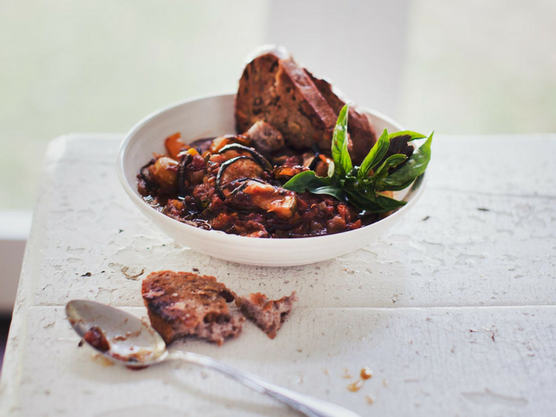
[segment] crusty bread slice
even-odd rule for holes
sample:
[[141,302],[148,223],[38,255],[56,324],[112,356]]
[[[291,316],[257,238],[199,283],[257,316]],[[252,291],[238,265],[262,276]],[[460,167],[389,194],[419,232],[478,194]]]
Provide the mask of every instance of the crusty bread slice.
[[[298,64],[283,48],[267,48],[254,57],[246,66],[240,80],[235,102],[235,110],[236,128],[239,133],[245,132],[255,123],[262,120],[272,125],[281,132],[289,146],[296,149],[305,149],[318,145],[322,151],[330,150],[333,129],[339,112],[345,102],[334,93],[329,83],[315,77]],[[353,159],[357,162],[362,160],[366,154],[359,155],[360,151],[368,151],[377,140],[367,116],[358,113],[354,107],[350,112],[348,127],[351,136],[355,136],[356,145],[353,149]]]
[[227,337],[236,337],[241,331],[245,319],[239,312],[231,313],[228,304],[234,300],[234,295],[224,284],[217,282],[215,277],[185,272],[160,271],[151,273],[142,283],[142,294],[153,328],[158,331],[168,344],[178,338],[192,335],[215,342],[220,346]]

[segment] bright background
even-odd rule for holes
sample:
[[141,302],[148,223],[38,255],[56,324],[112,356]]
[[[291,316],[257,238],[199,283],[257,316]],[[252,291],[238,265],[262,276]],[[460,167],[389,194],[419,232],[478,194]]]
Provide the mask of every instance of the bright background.
[[269,0],[144,1],[0,0],[0,209],[30,209],[33,205],[46,146],[53,137],[72,132],[125,132],[142,117],[160,107],[192,96],[235,90],[247,54],[258,45],[269,42],[284,43],[299,61],[319,76],[329,76],[346,95],[359,104],[380,110],[413,130],[452,134],[556,132],[556,0],[468,0],[460,3],[437,0],[361,1],[310,0],[305,2]]

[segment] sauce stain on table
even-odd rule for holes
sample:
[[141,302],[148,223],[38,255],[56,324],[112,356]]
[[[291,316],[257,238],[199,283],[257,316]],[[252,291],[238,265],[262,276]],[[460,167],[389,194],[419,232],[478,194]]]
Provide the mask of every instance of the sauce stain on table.
[[370,379],[372,376],[372,371],[367,367],[365,367],[361,369],[360,374],[360,379],[348,385],[348,390],[355,392],[359,391],[360,388],[364,385],[364,381]]

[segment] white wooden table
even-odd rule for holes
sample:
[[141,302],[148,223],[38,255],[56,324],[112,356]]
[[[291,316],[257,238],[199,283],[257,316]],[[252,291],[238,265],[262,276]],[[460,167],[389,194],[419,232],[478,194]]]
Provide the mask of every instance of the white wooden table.
[[[176,343],[173,348],[202,352],[290,388],[349,407],[363,416],[547,416],[556,414],[556,196],[556,135],[435,137],[428,187],[419,204],[384,237],[359,251],[337,259],[308,266],[275,269],[244,266],[217,260],[173,244],[134,208],[120,188],[115,172],[115,159],[121,135],[73,135],[56,139],[50,146],[21,279],[0,388],[0,416],[8,416],[252,416],[284,416],[296,413],[214,373],[176,362],[136,371],[102,363],[87,346],[78,348],[79,340],[64,317],[64,303],[75,298],[97,300],[146,317],[140,294],[141,278],[159,269],[194,270],[214,276],[239,293],[262,291],[274,298],[297,290],[300,301],[274,341],[248,322],[241,337],[220,347],[202,342]],[[357,393],[346,389],[364,366],[372,368],[373,376]]]

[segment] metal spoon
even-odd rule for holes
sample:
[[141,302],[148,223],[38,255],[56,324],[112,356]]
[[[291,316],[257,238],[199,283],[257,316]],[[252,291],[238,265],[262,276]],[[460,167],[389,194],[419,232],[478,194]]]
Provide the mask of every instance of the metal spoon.
[[120,310],[100,303],[82,300],[71,300],[66,306],[66,315],[71,325],[78,335],[102,355],[112,361],[130,367],[144,367],[160,363],[166,360],[178,359],[220,372],[233,379],[258,392],[270,396],[311,417],[361,417],[355,413],[342,407],[277,386],[249,373],[231,367],[206,356],[190,352],[180,351],[169,352],[163,339],[156,331],[136,317]]

